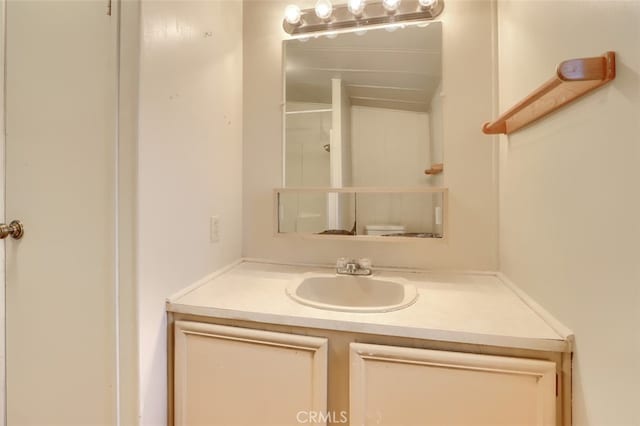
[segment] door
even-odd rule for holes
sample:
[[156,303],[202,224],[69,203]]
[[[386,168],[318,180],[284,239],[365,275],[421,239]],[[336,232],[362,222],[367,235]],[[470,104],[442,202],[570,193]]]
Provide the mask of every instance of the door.
[[175,426],[216,425],[271,425],[278,426],[308,424],[326,424],[327,392],[327,339],[321,338],[177,320],[175,324],[174,373],[174,422]]
[[116,311],[115,300],[116,278],[116,159],[117,19],[107,15],[107,1],[31,1],[7,0],[6,5],[6,61],[5,215],[8,220],[19,219],[25,224],[25,236],[20,240],[6,240],[6,417],[8,425],[116,425]]
[[556,424],[556,374],[555,363],[548,361],[388,346],[352,343],[350,353],[351,366],[350,375],[350,408],[352,425],[399,425],[514,426],[547,426]]

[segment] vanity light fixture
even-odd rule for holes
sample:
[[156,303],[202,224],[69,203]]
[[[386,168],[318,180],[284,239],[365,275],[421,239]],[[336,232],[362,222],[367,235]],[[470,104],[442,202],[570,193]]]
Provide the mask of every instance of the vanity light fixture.
[[419,0],[420,7],[423,9],[427,9],[431,8],[435,6],[437,2],[437,0]]
[[353,16],[357,18],[361,17],[364,11],[366,5],[366,1],[364,0],[348,0],[347,6],[349,11]]
[[423,23],[431,21],[440,15],[444,8],[444,0],[346,0],[346,4],[333,5],[330,0],[318,0],[314,8],[301,10],[295,5],[289,5],[285,10],[285,17],[283,21],[283,29],[289,34],[295,36],[309,35],[316,33],[361,32],[369,28],[384,27],[395,25],[393,29],[402,28],[399,24]]
[[330,0],[318,0],[315,6],[315,13],[318,18],[325,21],[330,19],[333,11],[333,6]]
[[382,4],[385,10],[389,13],[396,13],[397,10],[401,2],[401,0],[382,0]]
[[288,5],[285,9],[285,18],[284,18],[287,23],[291,25],[296,26],[300,25],[302,20],[302,13],[300,8],[296,5]]

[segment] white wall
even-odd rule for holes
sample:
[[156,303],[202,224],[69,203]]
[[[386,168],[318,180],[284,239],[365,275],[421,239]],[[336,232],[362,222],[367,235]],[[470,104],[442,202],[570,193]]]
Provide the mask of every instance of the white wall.
[[[139,189],[138,218],[139,341],[141,425],[166,425],[166,336],[164,302],[167,296],[239,257],[241,252],[242,168],[242,9],[241,1],[177,1],[149,0],[142,3],[142,35],[141,39],[138,174]],[[220,216],[220,243],[212,244],[209,240],[209,219],[213,214]]]
[[353,186],[352,153],[351,128],[351,102],[344,84],[341,80],[340,85],[340,111],[341,153],[341,174],[343,186]]
[[[336,241],[312,241],[273,236],[272,189],[281,186],[282,155],[281,120],[282,89],[282,40],[287,37],[281,28],[283,11],[289,0],[249,0],[244,3],[244,190],[244,229],[243,252],[245,256],[290,261],[334,263],[338,256],[370,257],[379,265],[414,266],[432,268],[497,269],[497,159],[492,138],[481,134],[479,126],[493,114],[492,104],[493,86],[492,34],[493,16],[491,2],[482,0],[470,1],[450,0],[442,17],[444,53],[443,109],[445,141],[444,150],[446,173],[444,185],[450,188],[450,237],[448,241],[411,241],[393,244],[374,242]],[[312,6],[314,1],[299,2],[302,8]]]
[[[351,116],[352,132],[353,186],[417,186],[430,184],[431,178],[423,173],[431,166],[429,117],[428,113],[380,108],[353,106]],[[433,232],[433,196],[429,194],[404,194],[400,195],[376,194],[366,195],[360,194],[357,203],[357,215],[359,230],[369,225],[404,225],[407,232]]]
[[[442,97],[441,95],[442,89],[441,83],[436,90],[434,95],[431,100],[429,112],[430,123],[429,127],[430,133],[430,159],[432,164],[436,164],[443,163],[444,159],[444,154],[443,150],[444,146],[443,112]],[[436,186],[443,186],[444,176],[447,172],[446,168],[444,172],[436,175],[431,175],[430,180],[431,185]],[[433,195],[433,207],[443,209],[443,198],[437,194]],[[434,233],[443,234],[443,223],[436,223],[434,216]]]
[[428,113],[356,106],[352,106],[351,119],[353,181],[354,186],[416,186],[429,182],[429,177],[424,174],[424,170],[428,169],[431,163],[429,150],[430,140]]
[[[440,84],[430,102],[429,116],[430,144],[430,160],[432,164],[443,163],[444,159],[443,144],[444,137],[443,120],[444,122],[443,113],[442,97],[440,95],[442,88]],[[443,175],[441,174],[431,176],[431,184],[435,186],[441,186],[443,181]]]
[[639,188],[640,174],[640,1],[572,1],[554,2],[501,0],[499,4],[500,76],[500,105],[504,110],[552,76],[556,65],[564,59],[599,55],[610,49],[617,52],[617,77],[612,83],[539,122],[501,141],[500,208],[500,268],[516,283],[576,333],[576,348],[574,363],[574,425],[640,425],[640,331],[640,221]]
[[[340,141],[340,150],[341,158],[340,163],[341,181],[343,187],[353,186],[351,126],[351,101],[349,97],[343,81],[338,79],[333,79],[333,87],[334,121],[339,117]],[[353,195],[343,194],[341,195],[335,195],[338,208],[338,228],[343,229],[351,230],[354,219],[354,211]],[[339,99],[335,99],[335,98],[339,91]],[[339,107],[336,101],[339,100]],[[334,128],[334,133],[338,130]],[[337,81],[339,81],[339,88]],[[338,111],[335,110],[337,106]]]

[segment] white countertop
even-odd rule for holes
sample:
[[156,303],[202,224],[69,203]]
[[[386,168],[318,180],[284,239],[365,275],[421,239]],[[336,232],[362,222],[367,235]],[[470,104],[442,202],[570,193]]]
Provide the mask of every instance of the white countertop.
[[332,268],[284,265],[249,261],[243,261],[216,273],[168,299],[167,312],[295,326],[387,335],[461,343],[564,352],[570,351],[572,336],[564,330],[560,330],[545,312],[537,312],[538,308],[517,292],[497,273],[398,272],[373,269],[376,276],[403,277],[417,286],[419,296],[414,304],[402,310],[382,313],[354,313],[323,310],[298,304],[285,294],[287,283],[306,272],[332,273]]

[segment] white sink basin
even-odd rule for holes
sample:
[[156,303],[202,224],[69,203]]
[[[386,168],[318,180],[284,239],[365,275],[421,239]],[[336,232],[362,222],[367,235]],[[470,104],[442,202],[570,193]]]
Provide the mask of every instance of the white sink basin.
[[418,295],[416,287],[404,279],[395,277],[356,276],[325,274],[304,274],[301,278],[293,281],[286,289],[287,294],[294,300],[299,303],[321,309],[338,311],[355,312],[387,312],[405,308],[414,303]]

